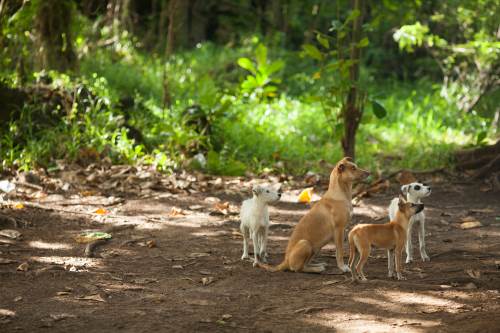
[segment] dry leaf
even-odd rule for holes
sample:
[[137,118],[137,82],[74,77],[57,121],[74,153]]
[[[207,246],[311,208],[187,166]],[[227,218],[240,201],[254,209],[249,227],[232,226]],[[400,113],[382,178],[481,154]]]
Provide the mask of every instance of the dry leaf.
[[181,265],[173,265],[172,268],[175,269],[182,269],[185,268]]
[[88,300],[92,301],[105,302],[105,300],[98,294],[94,294],[96,295],[92,295],[80,297],[75,298],[78,300]]
[[101,207],[102,208],[98,208],[94,213],[95,213],[99,215],[104,215],[108,213],[108,211],[106,209]]
[[172,207],[169,214],[169,217],[172,217],[185,216],[186,214],[187,213],[180,208],[176,207]]
[[156,243],[155,240],[150,240],[146,242],[146,244],[148,248],[152,248],[156,247]]
[[313,187],[312,187],[304,189],[299,195],[298,198],[298,202],[303,203],[308,203],[311,201],[312,197],[312,195]]
[[478,221],[471,221],[467,222],[464,222],[460,224],[460,228],[464,230],[469,229],[475,228],[482,227],[482,223]]
[[19,239],[23,236],[22,235],[19,231],[8,229],[3,229],[5,230],[0,230],[0,236],[1,236],[12,239]]
[[212,276],[208,277],[204,277],[201,279],[201,283],[205,286],[210,284],[215,281],[214,277],[210,277]]
[[200,270],[199,273],[203,275],[209,275],[212,273],[210,271],[206,270]]
[[197,258],[210,256],[210,254],[208,253],[193,253],[189,254],[189,257],[193,258]]
[[6,264],[15,263],[16,261],[14,260],[2,258],[0,258],[0,264]]
[[26,262],[24,262],[17,267],[17,271],[21,271],[25,272],[28,271],[29,267],[29,264]]
[[464,271],[471,277],[475,279],[479,279],[481,275],[481,272],[479,270],[467,269]]
[[213,209],[213,213],[224,215],[227,215],[229,211],[229,202],[225,202],[223,203],[218,203],[214,204]]
[[187,207],[191,210],[200,210],[204,208],[204,206],[200,205],[194,205]]
[[17,203],[13,205],[14,210],[15,209],[20,209],[18,210],[23,209],[25,208],[25,207],[23,203]]
[[221,318],[223,320],[228,320],[232,318],[232,315],[228,314],[223,314]]

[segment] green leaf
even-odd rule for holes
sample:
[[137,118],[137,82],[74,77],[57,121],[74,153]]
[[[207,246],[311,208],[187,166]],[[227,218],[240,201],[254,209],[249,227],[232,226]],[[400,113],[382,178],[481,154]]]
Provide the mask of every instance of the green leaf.
[[376,101],[371,101],[372,103],[372,108],[373,112],[378,119],[382,119],[383,118],[387,115],[387,111],[386,110],[381,104]]
[[250,59],[246,58],[239,58],[237,62],[239,66],[249,71],[254,74],[256,73],[256,71],[255,67]]
[[361,40],[360,41],[357,45],[358,48],[363,48],[369,45],[369,39],[366,37]]
[[361,14],[359,10],[352,10],[346,20],[344,24],[345,24],[356,19]]
[[319,51],[317,47],[311,44],[306,44],[302,46],[307,55],[314,59],[321,61],[323,60],[323,54]]
[[256,49],[255,53],[257,62],[259,66],[264,66],[267,62],[267,47],[262,44],[259,44]]
[[283,60],[277,60],[273,62],[267,67],[267,74],[271,75],[272,74],[279,71],[284,67],[285,63]]
[[320,34],[318,33],[316,36],[316,37],[318,41],[324,48],[328,49],[330,48],[329,41],[328,39],[324,37]]
[[485,131],[483,131],[479,133],[478,134],[476,138],[476,144],[481,144],[487,136],[487,132]]

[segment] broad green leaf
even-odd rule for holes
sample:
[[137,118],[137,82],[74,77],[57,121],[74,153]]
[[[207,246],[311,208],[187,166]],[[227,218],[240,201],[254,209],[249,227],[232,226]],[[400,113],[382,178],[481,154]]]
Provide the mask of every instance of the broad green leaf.
[[373,112],[377,118],[381,119],[385,117],[387,115],[387,111],[386,110],[381,104],[376,101],[372,101],[372,108]]
[[485,131],[483,131],[479,133],[478,134],[476,138],[476,144],[481,144],[487,136],[487,132]]
[[267,73],[270,75],[281,70],[284,67],[285,63],[283,60],[275,60],[277,61],[273,61],[267,68]]
[[357,45],[358,48],[363,48],[369,45],[369,39],[366,37],[361,40],[360,41]]
[[317,47],[311,44],[306,44],[302,46],[304,50],[311,58],[321,61],[323,60],[323,54],[319,51]]
[[259,66],[264,66],[267,62],[267,47],[262,44],[259,44],[256,49],[255,53],[257,62]]
[[356,19],[360,15],[360,11],[358,10],[352,10],[346,20],[344,24],[345,24]]
[[254,75],[256,72],[256,71],[255,67],[250,59],[246,58],[239,58],[237,62],[239,66],[253,73]]
[[318,33],[316,37],[318,41],[324,48],[328,49],[330,48],[329,41],[328,39],[324,37],[320,34]]

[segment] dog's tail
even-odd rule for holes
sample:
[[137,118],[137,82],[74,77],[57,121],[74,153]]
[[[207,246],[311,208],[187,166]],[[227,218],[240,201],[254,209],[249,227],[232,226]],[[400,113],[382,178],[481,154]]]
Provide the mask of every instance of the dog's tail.
[[257,265],[257,266],[266,270],[272,272],[284,271],[288,269],[288,263],[286,259],[282,261],[283,262],[276,266],[273,266],[258,262]]

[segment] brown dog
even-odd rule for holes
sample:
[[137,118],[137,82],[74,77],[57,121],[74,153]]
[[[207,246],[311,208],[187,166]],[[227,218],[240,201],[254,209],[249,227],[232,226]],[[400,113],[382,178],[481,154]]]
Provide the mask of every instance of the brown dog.
[[[402,270],[401,263],[402,252],[406,242],[408,226],[410,217],[420,212],[424,209],[424,205],[407,202],[404,197],[399,195],[398,210],[393,221],[385,224],[361,224],[354,227],[350,232],[348,237],[350,249],[349,264],[353,280],[354,281],[358,280],[358,274],[364,282],[367,280],[363,272],[363,268],[369,256],[372,245],[381,248],[387,249],[388,259],[388,276],[393,278],[394,272],[394,260],[395,258],[396,271],[398,280],[404,279],[401,273]],[[356,252],[360,254],[360,257],[356,267],[354,267]]]
[[338,162],[331,173],[329,187],[324,195],[299,222],[293,231],[288,243],[284,259],[282,263],[274,267],[263,264],[258,265],[270,271],[280,271],[289,270],[297,272],[320,273],[325,270],[325,264],[310,264],[311,260],[320,250],[324,246],[331,241],[335,240],[337,265],[344,272],[349,272],[349,267],[343,263],[343,247],[344,229],[350,223],[352,211],[352,185],[353,181],[366,178],[370,173],[357,167],[350,158],[347,157]]

